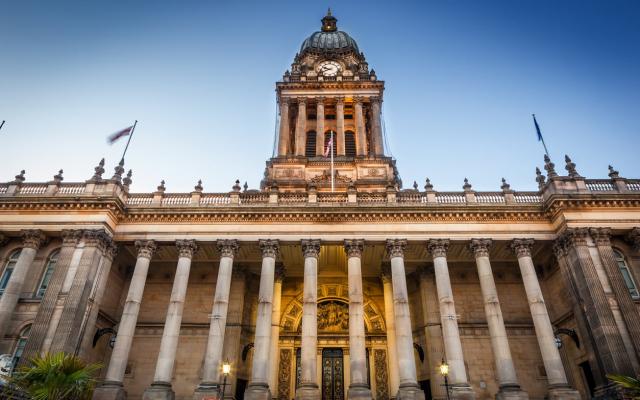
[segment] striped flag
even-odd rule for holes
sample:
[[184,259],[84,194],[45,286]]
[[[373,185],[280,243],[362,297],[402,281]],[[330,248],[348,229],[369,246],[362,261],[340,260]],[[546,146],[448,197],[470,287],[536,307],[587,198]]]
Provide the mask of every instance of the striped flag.
[[112,145],[113,144],[121,138],[130,135],[134,127],[134,125],[128,127],[110,135],[107,139],[108,144]]
[[333,134],[331,134],[330,137],[330,139],[328,143],[324,153],[324,157],[328,157],[333,147]]

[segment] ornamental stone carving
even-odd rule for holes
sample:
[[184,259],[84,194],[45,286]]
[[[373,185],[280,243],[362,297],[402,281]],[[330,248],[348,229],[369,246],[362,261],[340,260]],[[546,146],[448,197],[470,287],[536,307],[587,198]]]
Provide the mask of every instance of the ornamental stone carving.
[[518,258],[525,257],[531,257],[531,250],[534,243],[534,239],[514,239],[511,244],[512,249]]
[[432,239],[427,242],[427,249],[433,258],[442,257],[446,257],[448,249],[449,243],[449,239]]
[[291,374],[292,356],[292,349],[280,349],[280,359],[278,377],[278,399],[289,400],[291,397],[289,393]]
[[279,244],[278,240],[266,239],[260,239],[259,242],[259,246],[261,250],[263,258],[270,257],[276,259],[278,255],[279,251]]
[[155,241],[151,240],[139,240],[135,242],[135,246],[137,250],[137,258],[146,258],[151,259],[157,248]]
[[239,247],[238,241],[233,239],[222,239],[217,241],[217,248],[220,253],[221,257],[227,257],[232,258],[238,253]]
[[112,261],[113,261],[118,251],[118,245],[113,242],[111,242],[106,248],[104,254],[106,258]]
[[588,244],[589,234],[588,228],[570,228],[566,230],[562,236],[566,240],[568,245],[573,246],[585,246]]
[[317,311],[317,326],[318,330],[328,332],[337,332],[348,331],[349,327],[349,308],[348,304],[340,301],[330,300],[318,304]]
[[82,236],[82,231],[80,230],[62,230],[61,234],[62,238],[63,246],[66,247],[75,247],[78,243],[80,240]]
[[344,243],[345,250],[349,258],[353,257],[362,258],[362,253],[364,249],[364,240],[357,239],[355,240],[345,240]]
[[310,257],[318,258],[321,246],[321,241],[316,239],[308,240],[310,239],[305,239],[301,241],[302,251],[305,258]]
[[388,392],[388,385],[387,387],[388,378],[386,352],[384,349],[374,349],[374,365],[376,385],[376,400],[385,400],[389,399]]
[[104,229],[97,230],[86,230],[82,232],[82,239],[86,246],[97,247],[103,251],[111,244],[112,240],[110,236],[106,233]]
[[640,252],[640,227],[634,227],[627,237],[627,240],[632,243],[633,247],[634,247],[635,251]]
[[404,250],[407,244],[407,239],[390,239],[386,241],[386,250],[390,258],[399,257],[404,257]]
[[553,242],[553,244],[552,248],[555,255],[558,260],[562,258],[567,255],[567,249],[566,242],[564,238],[560,237]]
[[180,240],[176,240],[176,247],[178,248],[179,258],[189,258],[191,259],[198,249],[198,246],[195,240],[182,240],[178,239]]
[[476,257],[489,257],[489,250],[493,242],[489,239],[472,239],[469,247]]
[[37,250],[43,244],[46,239],[42,231],[38,230],[23,230],[22,233],[23,247],[27,248],[31,248]]
[[611,238],[611,228],[590,228],[589,232],[594,241],[597,246],[611,246],[610,238]]

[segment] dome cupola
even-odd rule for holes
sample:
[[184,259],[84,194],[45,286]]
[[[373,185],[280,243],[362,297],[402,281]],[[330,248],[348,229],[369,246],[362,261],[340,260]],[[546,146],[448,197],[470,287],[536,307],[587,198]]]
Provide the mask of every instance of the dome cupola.
[[316,53],[325,54],[329,53],[336,54],[342,54],[350,52],[359,53],[357,42],[345,32],[337,30],[337,20],[332,14],[329,8],[327,15],[322,20],[321,30],[313,33],[303,42],[300,50],[300,54],[309,53]]

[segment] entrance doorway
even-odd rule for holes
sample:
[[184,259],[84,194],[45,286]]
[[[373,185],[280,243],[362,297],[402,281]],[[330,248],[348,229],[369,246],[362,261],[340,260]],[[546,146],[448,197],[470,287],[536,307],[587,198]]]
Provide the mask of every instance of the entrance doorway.
[[336,348],[326,348],[322,350],[322,400],[344,400],[344,378],[343,374],[344,368],[343,353],[342,349]]

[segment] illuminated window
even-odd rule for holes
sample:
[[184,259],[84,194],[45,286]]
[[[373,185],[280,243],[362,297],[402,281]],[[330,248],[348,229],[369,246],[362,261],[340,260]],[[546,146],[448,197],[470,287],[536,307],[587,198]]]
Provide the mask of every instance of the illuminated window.
[[10,256],[8,260],[5,265],[2,275],[0,279],[0,294],[1,296],[6,287],[14,269],[19,257],[21,250],[15,250]]

